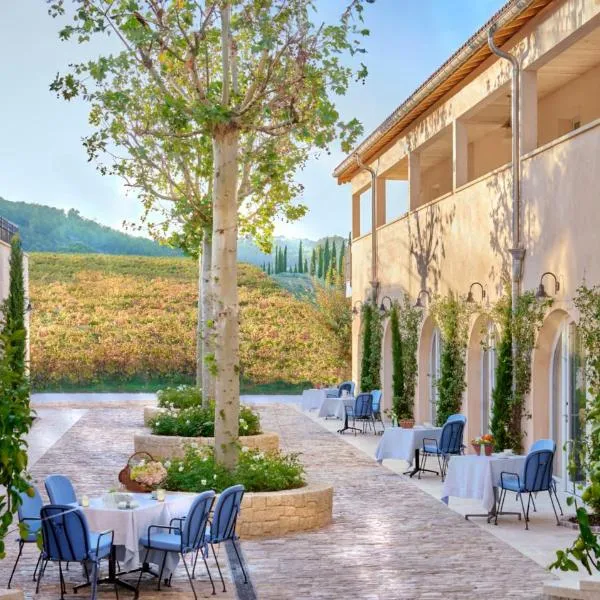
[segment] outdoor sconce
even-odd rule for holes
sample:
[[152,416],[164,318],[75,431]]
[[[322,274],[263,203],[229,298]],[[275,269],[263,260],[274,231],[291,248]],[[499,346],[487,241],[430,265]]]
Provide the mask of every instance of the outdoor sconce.
[[543,282],[544,276],[549,275],[554,278],[554,296],[558,293],[560,289],[560,284],[558,279],[553,272],[546,272],[542,274],[537,292],[536,293],[536,299],[543,299],[551,297],[546,291]]
[[[352,311],[353,315],[357,315],[362,307],[363,303],[361,300],[357,300],[354,304]],[[358,308],[357,309],[357,304],[360,307]]]
[[474,286],[478,285],[481,289],[481,299],[482,303],[485,298],[486,298],[486,294],[485,290],[483,286],[480,282],[473,282],[470,286],[468,294],[466,300],[466,302],[470,303],[474,303],[475,302],[472,290]]
[[[380,307],[379,308],[380,312],[382,315],[391,310],[393,303],[392,299],[388,296],[384,296],[381,301]],[[386,307],[386,303],[385,302],[387,299],[389,302],[389,306]]]
[[31,302],[28,302],[26,306],[25,311],[26,313],[30,313],[33,309]]
[[415,308],[425,308],[421,300],[421,297],[424,293],[427,297],[429,303],[431,300],[431,295],[428,290],[424,289],[423,289],[418,293],[416,301],[414,305]]

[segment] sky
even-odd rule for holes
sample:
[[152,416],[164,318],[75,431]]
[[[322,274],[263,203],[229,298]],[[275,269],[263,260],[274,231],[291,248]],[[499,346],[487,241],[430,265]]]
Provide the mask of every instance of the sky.
[[[85,217],[121,229],[124,221],[136,221],[142,212],[135,196],[127,196],[119,178],[100,175],[88,160],[80,139],[90,131],[87,120],[88,106],[82,101],[64,102],[49,91],[49,85],[57,73],[66,71],[67,65],[85,58],[83,47],[59,41],[57,34],[59,23],[48,16],[46,0],[0,0],[0,132],[0,196],[8,200],[34,202],[68,210],[75,207]],[[367,54],[362,58],[370,71],[366,84],[354,84],[346,96],[338,100],[337,106],[344,121],[356,117],[363,123],[365,135],[371,132],[425,80],[495,12],[504,4],[503,0],[377,0],[365,8],[365,25],[371,32],[365,43]],[[350,185],[338,186],[331,172],[345,157],[338,147],[329,154],[323,154],[311,160],[296,178],[304,187],[303,201],[310,211],[300,222],[276,224],[276,235],[314,239],[333,234],[347,235],[351,226]],[[333,18],[345,4],[346,0],[317,0],[320,17]],[[97,44],[84,52],[111,51]]]

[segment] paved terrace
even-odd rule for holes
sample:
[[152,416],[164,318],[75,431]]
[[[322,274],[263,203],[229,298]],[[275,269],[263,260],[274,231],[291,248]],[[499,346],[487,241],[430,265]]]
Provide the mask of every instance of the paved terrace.
[[[279,431],[284,451],[301,452],[310,480],[331,483],[335,486],[334,523],[322,531],[276,539],[242,543],[257,594],[260,599],[355,598],[474,600],[541,599],[542,582],[553,577],[540,566],[480,527],[467,521],[406,478],[376,464],[371,457],[291,406],[274,404],[260,407],[264,429]],[[32,432],[32,474],[40,484],[49,472],[62,472],[72,477],[76,488],[89,494],[99,493],[115,485],[116,475],[133,449],[133,433],[142,426],[142,402],[98,404],[94,406],[71,403],[58,409],[48,404],[39,410],[40,419]],[[193,598],[181,566],[176,572],[173,589],[158,593],[150,580],[141,590],[141,599]],[[36,556],[34,548],[27,547],[14,583],[25,587],[30,597],[34,586],[30,581]],[[58,598],[57,573],[49,566],[40,598]],[[15,556],[14,549],[9,539],[9,557],[0,563],[0,582],[5,583]],[[204,574],[195,584],[199,597],[210,597],[210,587]],[[115,597],[107,588],[100,598]],[[219,598],[230,598],[234,595],[218,593]],[[68,576],[77,581],[77,572]]]

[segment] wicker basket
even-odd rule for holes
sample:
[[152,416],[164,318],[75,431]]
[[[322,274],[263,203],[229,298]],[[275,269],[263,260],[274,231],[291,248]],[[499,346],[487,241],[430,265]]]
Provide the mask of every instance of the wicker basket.
[[153,490],[149,487],[141,484],[131,479],[131,468],[137,464],[142,460],[149,462],[154,461],[154,458],[146,452],[137,452],[130,456],[125,467],[121,470],[118,477],[119,481],[129,492],[148,493]]

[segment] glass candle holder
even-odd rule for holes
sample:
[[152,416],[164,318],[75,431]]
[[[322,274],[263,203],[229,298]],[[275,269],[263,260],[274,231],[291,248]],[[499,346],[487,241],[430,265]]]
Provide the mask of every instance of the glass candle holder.
[[89,507],[89,498],[87,495],[83,495],[81,499],[81,506],[84,507]]
[[156,490],[156,497],[157,501],[161,502],[165,501],[166,493],[164,489],[160,489]]

